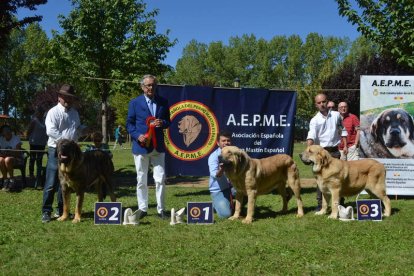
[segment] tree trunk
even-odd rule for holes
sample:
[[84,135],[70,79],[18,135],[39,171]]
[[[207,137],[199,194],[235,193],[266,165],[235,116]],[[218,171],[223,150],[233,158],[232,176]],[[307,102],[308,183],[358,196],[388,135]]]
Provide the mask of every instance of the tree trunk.
[[107,83],[105,82],[104,82],[102,87],[101,96],[101,119],[102,127],[103,143],[107,143],[109,140],[107,136],[108,132],[107,131],[107,113],[108,115],[107,108],[107,101],[109,93],[109,87]]

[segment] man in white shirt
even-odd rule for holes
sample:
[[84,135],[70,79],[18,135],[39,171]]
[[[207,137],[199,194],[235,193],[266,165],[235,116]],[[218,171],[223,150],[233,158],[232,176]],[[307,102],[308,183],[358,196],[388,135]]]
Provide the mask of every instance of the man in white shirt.
[[43,194],[42,215],[42,222],[46,223],[51,221],[51,216],[53,200],[56,190],[58,193],[58,215],[61,215],[63,211],[63,201],[58,176],[58,162],[56,148],[58,140],[65,139],[77,140],[81,132],[81,126],[78,111],[73,106],[74,101],[77,99],[73,86],[66,84],[59,89],[58,94],[58,104],[48,111],[45,122],[46,128],[46,132],[49,138],[47,143],[48,147],[48,159],[46,169],[46,177]]
[[[307,145],[320,145],[326,150],[335,158],[340,158],[339,145],[343,139],[344,148],[343,150],[346,154],[348,150],[346,141],[347,135],[346,129],[342,126],[342,118],[339,112],[332,110],[327,107],[327,96],[324,94],[319,94],[315,96],[315,105],[319,112],[311,119],[309,126],[309,130],[307,138]],[[322,194],[318,187],[317,189],[317,201],[318,205],[317,210],[319,211],[322,205]],[[341,202],[344,200],[341,197]]]

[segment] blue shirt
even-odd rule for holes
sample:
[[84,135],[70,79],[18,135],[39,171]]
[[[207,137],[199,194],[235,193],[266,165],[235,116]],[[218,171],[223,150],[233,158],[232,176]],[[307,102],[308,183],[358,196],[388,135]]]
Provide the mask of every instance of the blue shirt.
[[221,149],[217,148],[214,152],[211,153],[208,159],[209,173],[210,173],[209,182],[209,189],[211,193],[223,191],[231,187],[231,185],[227,178],[224,174],[220,177],[216,177],[217,172],[219,169],[219,164],[218,157],[221,153]]

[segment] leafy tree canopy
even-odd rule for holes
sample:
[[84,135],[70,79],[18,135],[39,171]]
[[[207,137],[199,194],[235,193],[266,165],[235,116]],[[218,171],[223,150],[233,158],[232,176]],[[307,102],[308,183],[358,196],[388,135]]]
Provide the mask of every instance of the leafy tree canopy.
[[[339,14],[348,18],[348,21],[358,26],[358,29],[364,36],[380,45],[384,51],[389,51],[397,58],[398,62],[406,64],[411,67],[414,67],[414,2],[411,0],[355,0],[356,4],[351,4],[349,0],[336,0],[339,7]],[[358,12],[356,5],[358,5]]]
[[[5,45],[10,34],[13,29],[17,27],[21,27],[33,22],[41,21],[42,17],[38,15],[26,17],[18,21],[15,16],[19,8],[27,8],[30,10],[36,10],[36,6],[47,3],[47,0],[1,0],[0,3],[0,45]],[[0,50],[2,50],[3,46],[0,46]]]
[[[141,0],[72,0],[73,9],[67,17],[61,17],[60,23],[63,30],[61,34],[55,33],[52,43],[53,59],[52,63],[55,71],[61,75],[60,80],[75,84],[79,92],[83,93],[84,99],[95,100],[99,99],[101,106],[102,126],[102,132],[106,134],[107,108],[109,96],[115,95],[117,92],[131,94],[131,90],[139,90],[138,82],[141,76],[150,73],[158,76],[171,69],[162,62],[165,58],[169,48],[174,45],[176,41],[170,41],[168,34],[160,34],[156,32],[156,18],[159,10],[147,11],[145,3]],[[126,82],[113,82],[108,79],[126,79],[136,82],[132,85]],[[95,82],[90,78],[101,79]]]

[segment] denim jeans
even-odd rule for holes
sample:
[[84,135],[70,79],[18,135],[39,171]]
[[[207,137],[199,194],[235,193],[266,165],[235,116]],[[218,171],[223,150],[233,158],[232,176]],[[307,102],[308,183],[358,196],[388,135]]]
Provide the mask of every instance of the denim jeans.
[[42,213],[45,212],[51,213],[53,210],[52,206],[54,198],[55,193],[57,190],[57,195],[59,214],[63,213],[63,200],[59,182],[58,177],[58,162],[56,148],[48,147],[48,159],[46,169],[46,177],[44,186],[43,197]]
[[229,188],[225,190],[220,192],[213,192],[211,193],[211,197],[213,202],[213,206],[219,218],[228,218],[232,215],[231,196],[231,195],[234,196],[235,195],[235,191],[233,188]]

